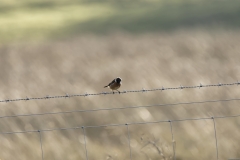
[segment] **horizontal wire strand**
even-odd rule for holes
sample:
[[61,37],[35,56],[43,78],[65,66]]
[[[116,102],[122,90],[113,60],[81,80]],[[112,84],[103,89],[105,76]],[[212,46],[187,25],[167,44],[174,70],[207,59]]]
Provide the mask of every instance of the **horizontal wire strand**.
[[12,115],[0,116],[0,119],[5,118],[13,118],[20,117],[37,116],[49,115],[64,114],[68,114],[78,112],[88,112],[105,111],[115,110],[132,109],[142,108],[159,107],[173,106],[182,105],[198,104],[207,103],[225,102],[232,101],[239,101],[240,99],[240,98],[232,98],[234,99],[229,99],[211,100],[201,101],[187,102],[183,102],[167,104],[157,104],[142,106],[131,106],[127,107],[109,108],[92,109],[86,110],[73,110],[69,111],[51,112],[40,113],[30,114],[24,114]]
[[[240,82],[236,81],[238,82],[232,83],[220,83],[216,84],[202,85],[202,84],[195,86],[184,86],[180,85],[180,87],[175,87],[163,88],[165,87],[159,88],[151,89],[133,90],[123,91],[119,93],[125,94],[126,93],[147,92],[157,91],[172,90],[178,90],[194,88],[199,88],[214,87],[227,86],[240,85]],[[81,94],[75,94],[69,95],[69,94],[58,96],[50,96],[48,95],[44,97],[35,97],[31,98],[25,97],[27,98],[8,99],[4,100],[0,100],[0,102],[14,102],[21,101],[38,100],[55,99],[63,98],[80,97],[94,96],[101,95],[106,95],[113,94],[113,92],[102,92],[100,93],[93,93],[87,94],[89,93]]]
[[29,130],[23,131],[5,132],[0,132],[0,134],[13,134],[24,133],[41,132],[58,131],[63,130],[67,130],[82,129],[84,127],[85,129],[90,128],[94,128],[109,127],[130,125],[148,124],[159,123],[179,122],[186,121],[204,120],[209,120],[215,118],[213,119],[228,118],[233,118],[240,117],[240,114],[236,115],[222,116],[211,117],[193,118],[180,119],[170,120],[151,121],[147,122],[135,122],[129,123],[111,124],[99,125],[85,126],[77,127],[59,128],[48,129],[36,130]]

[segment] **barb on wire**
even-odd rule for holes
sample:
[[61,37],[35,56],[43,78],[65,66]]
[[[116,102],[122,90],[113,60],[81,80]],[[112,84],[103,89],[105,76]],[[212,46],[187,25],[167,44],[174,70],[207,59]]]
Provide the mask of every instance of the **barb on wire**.
[[180,89],[184,89],[184,86],[180,85]]
[[237,83],[235,84],[240,85],[240,83],[237,79]]
[[162,85],[162,87],[161,91],[165,90],[165,89]]
[[[200,83],[200,85],[194,86],[184,86],[180,85],[180,87],[171,87],[167,88],[161,87],[163,88],[148,89],[144,89],[144,88],[140,90],[132,90],[120,92],[121,93],[128,93],[145,92],[159,91],[168,90],[181,90],[186,88],[187,89],[193,88],[197,88],[212,87],[228,86],[239,85],[240,83],[238,80],[236,83],[222,83],[214,84],[204,85]],[[79,97],[95,96],[100,95],[112,95],[112,92],[108,92],[94,93],[91,94],[86,92],[85,94],[74,94],[70,95],[68,94],[60,96],[50,96],[48,95],[44,97],[35,97],[31,98],[25,97],[27,98],[8,99],[4,100],[0,100],[0,102],[12,102],[21,101],[38,100],[53,99],[62,98]]]
[[213,100],[199,101],[187,102],[183,102],[167,104],[157,104],[142,106],[131,106],[127,107],[109,108],[92,109],[84,110],[73,110],[69,111],[51,112],[39,113],[27,114],[9,115],[4,116],[0,116],[0,120],[2,118],[9,118],[20,117],[37,116],[49,115],[60,114],[68,114],[78,112],[88,112],[105,111],[115,110],[130,109],[144,108],[157,107],[175,106],[182,105],[198,104],[209,103],[223,102],[234,101],[239,101],[240,99],[240,98],[237,98],[233,99],[227,99]]
[[65,98],[70,98],[69,94],[67,93],[66,92]]

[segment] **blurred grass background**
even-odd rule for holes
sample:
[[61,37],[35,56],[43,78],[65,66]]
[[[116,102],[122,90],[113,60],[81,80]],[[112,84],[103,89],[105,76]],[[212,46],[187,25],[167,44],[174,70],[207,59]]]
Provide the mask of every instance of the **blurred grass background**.
[[140,33],[164,31],[170,31],[181,28],[204,27],[210,29],[214,29],[217,27],[235,29],[239,27],[240,23],[239,17],[240,11],[240,1],[219,1],[221,2],[202,0],[204,1],[181,0],[165,1],[149,0],[151,1],[139,0],[130,1],[122,0],[124,1],[103,0],[99,1],[71,0],[72,1],[62,0],[43,1],[37,0],[24,0],[20,2],[13,0],[3,0],[0,5],[0,42],[7,42],[27,40],[36,40],[57,39],[60,37],[74,36],[87,33],[96,33],[101,34],[118,31],[127,31],[133,33]]
[[[239,29],[240,19],[240,1],[193,1],[187,0],[159,1],[155,0],[147,1],[80,1],[74,0],[70,1],[62,0],[56,1],[24,0],[20,1],[10,0],[2,0],[0,6],[0,75],[0,99],[32,97],[85,93],[98,93],[106,90],[102,87],[118,76],[123,79],[123,85],[120,90],[128,90],[167,87],[173,87],[181,85],[215,84],[219,82],[226,83],[236,82],[240,77],[239,67],[240,33]],[[8,118],[0,118],[0,132],[5,132],[52,128],[108,124],[113,123],[141,122],[162,120],[231,115],[239,114],[239,106],[237,101],[226,102],[121,110],[28,117]],[[2,103],[0,109],[0,116],[74,110],[158,104],[221,99],[238,98],[239,90],[237,86],[144,93],[133,93],[117,95],[21,102]],[[216,159],[213,124],[211,120],[198,121],[173,122],[173,130],[175,139],[177,160],[196,159]],[[129,126],[133,159],[146,160],[173,159],[171,134],[169,124],[165,123],[158,124]],[[86,128],[88,154],[90,160],[129,160],[129,152],[126,127]],[[44,157],[45,160],[85,159],[84,138],[81,130],[42,132]],[[0,160],[12,160],[41,159],[41,153],[38,134],[33,132],[26,134],[0,135]],[[219,159],[240,158],[239,152],[240,118],[217,119],[216,124],[219,152]]]

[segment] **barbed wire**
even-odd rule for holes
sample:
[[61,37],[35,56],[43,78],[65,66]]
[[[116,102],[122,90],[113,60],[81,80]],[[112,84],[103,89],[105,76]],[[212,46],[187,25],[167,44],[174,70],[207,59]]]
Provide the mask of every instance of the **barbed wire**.
[[240,98],[232,98],[234,99],[229,99],[211,100],[200,101],[186,102],[173,103],[167,104],[157,104],[141,106],[131,106],[125,107],[107,108],[92,109],[84,110],[74,110],[68,111],[50,112],[40,113],[26,114],[8,115],[4,116],[0,116],[0,119],[7,118],[25,117],[32,116],[38,116],[49,115],[66,114],[74,113],[79,112],[88,112],[105,111],[117,110],[130,109],[144,108],[157,107],[163,107],[170,106],[185,105],[196,104],[211,103],[222,102],[235,101],[239,101],[240,99]]
[[[198,88],[215,87],[227,86],[240,85],[240,83],[238,80],[237,82],[231,83],[224,83],[212,84],[204,85],[200,83],[199,85],[193,86],[184,86],[180,85],[179,87],[171,87],[165,88],[162,86],[161,88],[149,89],[144,89],[144,88],[140,90],[125,90],[119,93],[122,94],[130,93],[145,92],[161,91],[170,90],[178,90],[194,88]],[[113,92],[109,92],[93,93],[87,93],[87,92],[84,94],[70,94],[66,93],[66,95],[56,96],[50,96],[48,95],[43,97],[27,98],[29,97],[24,98],[10,99],[0,100],[0,102],[14,102],[21,101],[38,100],[55,99],[63,98],[80,97],[94,96],[101,95],[107,95],[114,94]]]
[[87,146],[86,135],[85,130],[88,128],[110,127],[114,127],[113,126],[117,127],[122,126],[126,126],[127,128],[127,134],[129,146],[129,149],[130,159],[132,159],[131,144],[130,145],[131,141],[129,129],[130,124],[131,125],[148,124],[157,123],[169,123],[170,125],[170,129],[172,137],[173,153],[173,158],[176,159],[175,154],[175,144],[173,129],[172,123],[175,122],[189,121],[202,120],[208,120],[212,119],[213,120],[214,136],[216,147],[216,158],[217,160],[219,159],[218,152],[218,145],[216,132],[217,132],[216,128],[215,119],[222,118],[233,118],[240,117],[240,113],[239,115],[219,116],[211,117],[191,118],[182,119],[168,120],[153,121],[145,122],[135,122],[127,123],[121,124],[123,123],[117,124],[110,124],[91,126],[82,126],[78,127],[60,128],[47,129],[37,130],[28,130],[24,131],[4,132],[0,132],[0,134],[16,134],[21,133],[25,134],[26,133],[36,132],[39,134],[41,153],[42,151],[42,160],[44,160],[44,153],[42,141],[41,132],[49,132],[59,130],[57,131],[64,130],[69,130],[78,129],[82,129],[84,138],[84,142],[85,150],[86,160],[88,160],[88,150]]

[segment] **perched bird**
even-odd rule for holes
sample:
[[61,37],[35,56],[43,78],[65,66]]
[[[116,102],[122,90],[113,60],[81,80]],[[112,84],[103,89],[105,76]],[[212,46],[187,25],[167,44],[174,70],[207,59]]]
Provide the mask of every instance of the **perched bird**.
[[117,90],[119,92],[120,95],[120,93],[121,92],[116,89],[120,88],[122,79],[119,77],[118,77],[115,79],[106,86],[104,86],[104,88],[109,87],[113,92],[114,95],[114,91],[113,90]]

